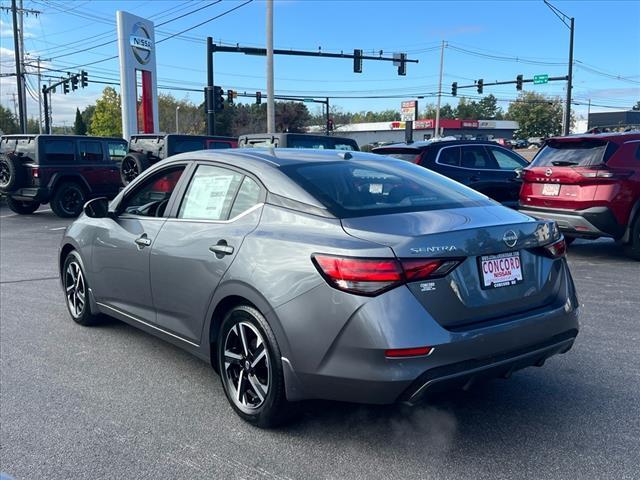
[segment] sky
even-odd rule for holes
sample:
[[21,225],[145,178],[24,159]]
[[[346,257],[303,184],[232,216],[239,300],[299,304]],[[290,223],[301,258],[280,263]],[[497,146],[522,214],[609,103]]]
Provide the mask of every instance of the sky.
[[[445,42],[444,54],[443,103],[457,104],[458,99],[450,98],[451,83],[473,84],[476,79],[484,78],[484,94],[495,94],[504,109],[517,94],[515,85],[487,86],[491,81],[514,80],[519,73],[530,79],[534,75],[565,76],[568,70],[569,30],[542,0],[482,1],[398,1],[383,0],[355,1],[274,0],[274,48],[351,53],[357,48],[390,56],[401,51],[420,62],[408,64],[406,77],[398,76],[396,68],[389,62],[364,60],[363,73],[353,73],[353,60],[280,56],[275,57],[275,94],[322,98],[330,95],[332,105],[344,111],[399,109],[402,100],[419,98],[419,108],[434,102],[438,84],[441,44]],[[156,46],[159,90],[200,103],[206,79],[205,37],[212,36],[216,42],[264,47],[266,35],[265,1],[229,0],[172,1],[168,0],[125,1],[107,0],[24,0],[24,8],[42,12],[25,16],[25,50],[31,58],[41,57],[46,77],[64,75],[53,70],[76,72],[83,68],[89,72],[90,87],[67,95],[53,94],[53,125],[72,124],[75,111],[95,102],[105,85],[90,81],[119,82],[118,59],[82,66],[117,55],[115,12],[121,9],[156,22],[156,41],[174,33],[189,30]],[[551,2],[564,13],[575,18],[574,81],[573,94],[577,116],[585,115],[591,98],[591,111],[627,110],[640,99],[640,1],[557,1]],[[248,93],[266,90],[266,58],[232,53],[215,53],[215,85]],[[3,76],[14,72],[12,25],[11,14],[3,11],[0,17],[0,65]],[[0,81],[0,103],[14,109],[15,77],[1,76]],[[560,81],[542,85],[524,84],[526,90],[565,97],[566,82]],[[37,91],[37,76],[34,69],[29,69],[30,90]],[[29,97],[28,116],[38,117],[37,103]],[[475,88],[460,89],[458,94],[478,98]],[[190,28],[221,14],[225,14],[197,28]],[[192,14],[176,18],[200,7],[206,7]],[[10,1],[2,0],[2,6],[10,7]],[[346,98],[385,96],[394,98]]]

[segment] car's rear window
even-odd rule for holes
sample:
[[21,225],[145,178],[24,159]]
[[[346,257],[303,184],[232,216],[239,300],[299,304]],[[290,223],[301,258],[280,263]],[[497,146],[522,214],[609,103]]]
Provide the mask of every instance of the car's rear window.
[[550,140],[536,156],[531,165],[532,167],[561,166],[573,167],[575,166],[586,167],[604,164],[616,149],[616,145],[603,140],[595,139],[589,140],[565,141],[558,141]]
[[387,148],[385,149],[374,150],[373,153],[386,156],[413,163],[416,163],[417,159],[421,153],[419,150],[407,149],[395,149]]
[[0,153],[15,153],[21,156],[31,158],[29,159],[34,159],[35,155],[35,138],[27,138],[5,137],[0,141]]
[[343,139],[338,139],[329,137],[323,138],[324,137],[304,136],[291,136],[287,138],[287,148],[329,149],[355,151],[357,148],[354,142]]
[[352,162],[347,161],[292,165],[281,168],[283,172],[300,185],[327,207],[332,214],[340,218],[344,218],[403,212],[422,211],[492,205],[492,202],[482,195],[440,175],[410,163],[390,160],[389,162],[364,161]]

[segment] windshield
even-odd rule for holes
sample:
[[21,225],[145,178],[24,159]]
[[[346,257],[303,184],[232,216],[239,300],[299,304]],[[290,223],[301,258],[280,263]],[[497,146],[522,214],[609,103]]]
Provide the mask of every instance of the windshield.
[[390,160],[384,164],[375,161],[335,162],[295,165],[282,167],[282,171],[324,204],[331,213],[340,218],[346,218],[391,213],[422,211],[492,205],[492,202],[482,195],[440,175],[410,163]]
[[556,141],[550,140],[543,148],[534,159],[531,165],[533,167],[560,166],[577,166],[586,167],[604,164],[610,155],[604,155],[607,151],[607,142],[600,140],[566,141]]

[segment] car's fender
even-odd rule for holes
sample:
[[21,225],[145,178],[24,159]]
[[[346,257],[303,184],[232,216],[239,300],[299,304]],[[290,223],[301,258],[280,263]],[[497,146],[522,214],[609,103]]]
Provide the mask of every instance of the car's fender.
[[54,191],[58,184],[64,181],[75,181],[79,183],[86,189],[88,193],[91,193],[93,190],[89,184],[84,177],[80,174],[76,172],[58,172],[53,174],[47,186],[50,192]]
[[624,235],[621,239],[621,242],[625,243],[630,240],[631,232],[634,222],[640,215],[640,198],[637,198],[630,212],[627,223]]

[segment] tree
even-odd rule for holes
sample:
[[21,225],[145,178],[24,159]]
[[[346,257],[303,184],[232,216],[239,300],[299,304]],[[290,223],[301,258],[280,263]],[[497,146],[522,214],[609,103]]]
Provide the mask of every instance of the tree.
[[11,134],[19,132],[19,126],[17,120],[9,108],[5,108],[4,106],[0,105],[0,132],[4,134]]
[[34,118],[28,118],[27,121],[27,133],[32,134],[36,134],[40,133],[39,120],[38,120]]
[[106,87],[103,91],[102,97],[97,100],[94,113],[91,121],[90,134],[98,136],[122,136],[122,123],[121,102],[120,95],[111,87]]
[[478,118],[483,119],[492,119],[490,120],[502,119],[503,115],[502,109],[497,105],[497,99],[494,95],[490,94],[481,99],[477,104],[478,112]]
[[74,124],[74,134],[77,135],[86,135],[87,131],[87,128],[79,108],[77,108],[76,111],[75,119]]
[[95,105],[88,105],[81,113],[84,123],[87,128],[87,132],[88,131],[90,126],[91,126],[93,116],[95,112]]
[[[455,118],[455,112],[451,105],[447,104],[442,104],[440,110],[440,119],[451,119]],[[429,119],[436,119],[436,104],[427,104],[422,114],[422,118]]]
[[457,107],[455,113],[456,118],[470,120],[477,120],[480,116],[480,109],[478,103],[474,101],[469,101],[465,98],[461,98]]
[[640,101],[638,101],[632,108],[632,110],[636,111],[640,111]]
[[561,134],[562,128],[563,112],[562,101],[558,98],[550,98],[532,91],[521,92],[521,93],[516,101],[512,102],[509,107],[507,114],[507,119],[516,121],[520,124],[515,137],[525,139],[531,137],[547,137]]
[[307,107],[303,103],[297,102],[277,102],[275,105],[275,123],[276,131],[294,133],[303,133],[310,117]]

